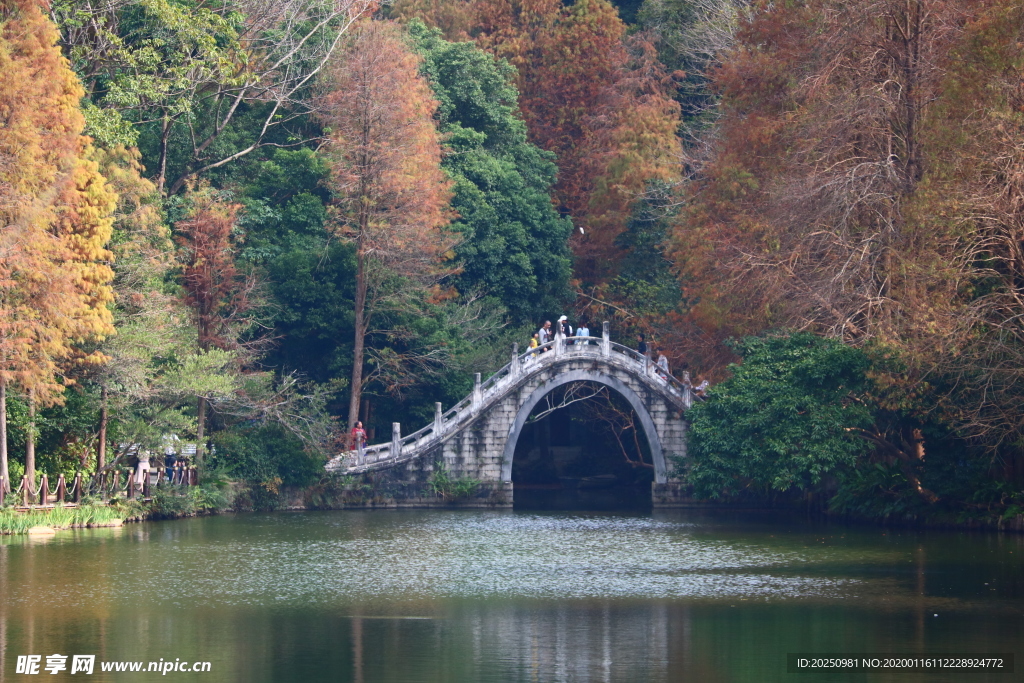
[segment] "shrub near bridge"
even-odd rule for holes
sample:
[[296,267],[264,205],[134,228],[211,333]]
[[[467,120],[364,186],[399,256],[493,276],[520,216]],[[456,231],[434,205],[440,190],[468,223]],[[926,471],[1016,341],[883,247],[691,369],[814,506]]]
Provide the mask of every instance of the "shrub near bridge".
[[871,449],[866,441],[852,436],[849,429],[867,429],[872,423],[872,411],[858,398],[867,390],[869,360],[863,352],[836,341],[801,332],[800,334],[747,338],[734,345],[744,363],[730,366],[732,377],[710,389],[708,401],[696,404],[688,414],[691,421],[689,454],[691,459],[688,479],[698,497],[714,499],[745,494],[763,496],[789,491],[804,492],[820,486],[825,477],[850,468]]
[[480,484],[477,479],[452,477],[446,466],[442,463],[437,465],[427,481],[427,488],[435,496],[446,502],[453,502],[470,497],[476,492]]

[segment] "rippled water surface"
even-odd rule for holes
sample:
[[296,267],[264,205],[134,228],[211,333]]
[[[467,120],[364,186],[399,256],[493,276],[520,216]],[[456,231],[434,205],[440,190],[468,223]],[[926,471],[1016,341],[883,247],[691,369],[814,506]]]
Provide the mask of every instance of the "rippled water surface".
[[[96,654],[98,661],[210,661],[209,674],[168,673],[169,678],[217,681],[573,681],[1012,680],[1014,675],[852,674],[830,676],[785,673],[787,652],[1014,652],[1024,656],[1024,538],[1010,534],[904,531],[817,524],[777,517],[678,512],[637,515],[455,511],[345,511],[232,516],[130,525],[122,529],[68,531],[42,543],[23,537],[0,537],[0,680],[34,680],[14,673],[18,654]],[[89,680],[155,680],[159,674],[96,672]]]

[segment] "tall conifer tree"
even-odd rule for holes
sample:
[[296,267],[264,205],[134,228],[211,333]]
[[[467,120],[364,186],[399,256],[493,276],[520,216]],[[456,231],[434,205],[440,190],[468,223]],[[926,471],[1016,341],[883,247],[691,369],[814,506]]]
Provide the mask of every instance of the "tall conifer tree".
[[327,151],[332,168],[331,187],[337,197],[336,233],[356,243],[357,268],[354,319],[354,342],[349,413],[350,428],[358,419],[362,388],[365,339],[371,329],[372,317],[385,305],[382,281],[392,272],[428,285],[452,243],[445,229],[449,219],[447,211],[451,185],[440,168],[441,148],[433,117],[437,105],[426,79],[419,74],[420,59],[404,44],[399,27],[382,22],[364,22],[335,62],[327,80],[328,93],[323,100],[323,118],[333,131]]
[[[27,391],[32,402],[43,404],[61,401],[60,364],[75,353],[75,344],[114,332],[106,305],[111,300],[109,254],[104,247],[110,236],[115,199],[89,156],[89,140],[81,135],[85,123],[78,105],[84,91],[57,47],[58,34],[39,3],[32,0],[1,0],[0,5],[0,476],[7,477],[6,392],[12,383]],[[31,431],[25,473],[34,478]]]

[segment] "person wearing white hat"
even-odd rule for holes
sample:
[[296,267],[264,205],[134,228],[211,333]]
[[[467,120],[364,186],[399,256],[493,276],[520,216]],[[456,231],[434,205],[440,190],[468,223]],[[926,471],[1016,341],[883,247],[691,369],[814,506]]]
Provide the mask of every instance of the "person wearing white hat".
[[[572,331],[573,329],[567,320],[567,315],[563,315],[559,317],[558,322],[563,336],[567,341],[572,336]],[[572,344],[571,340],[566,342],[566,344]]]

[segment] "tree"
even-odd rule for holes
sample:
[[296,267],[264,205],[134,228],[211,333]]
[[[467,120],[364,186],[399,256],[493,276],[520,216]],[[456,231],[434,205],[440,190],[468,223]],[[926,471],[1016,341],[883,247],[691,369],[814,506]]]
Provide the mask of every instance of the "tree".
[[619,238],[627,228],[630,217],[643,201],[650,187],[675,183],[679,178],[681,151],[678,138],[680,107],[669,95],[673,80],[659,64],[652,45],[640,34],[625,42],[627,59],[616,71],[614,82],[597,114],[608,123],[594,126],[593,140],[587,153],[589,161],[600,160],[590,173],[594,179],[585,214],[589,231],[575,236],[579,274],[593,282],[605,282],[617,273],[624,255],[620,247]]
[[910,208],[912,219],[927,225],[947,242],[942,245],[958,286],[954,300],[937,309],[936,335],[923,336],[918,344],[951,389],[942,402],[945,417],[963,433],[986,447],[989,457],[1000,463],[1003,478],[1019,487],[1024,483],[1024,398],[1021,371],[1024,364],[1024,252],[1024,183],[1024,129],[1020,116],[1020,76],[1024,68],[1024,10],[1018,2],[981,2],[947,58],[940,99],[922,122],[926,175]]
[[570,221],[560,218],[552,205],[550,195],[556,169],[551,155],[528,143],[525,124],[517,115],[517,93],[513,84],[514,69],[468,42],[454,43],[441,39],[438,31],[415,21],[408,28],[424,61],[422,68],[439,102],[439,128],[448,146],[441,166],[454,181],[452,207],[459,215],[450,229],[460,237],[455,253],[461,270],[449,280],[463,294],[477,293],[497,298],[518,322],[533,321],[562,307],[567,297],[571,262],[567,241],[572,228]]
[[[115,199],[90,156],[89,141],[81,135],[85,123],[78,106],[83,90],[56,46],[58,34],[36,3],[8,0],[0,5],[0,156],[0,290],[0,360],[0,474],[7,475],[5,405],[7,385],[15,383],[28,393],[30,406],[62,401],[61,364],[75,353],[75,345],[112,333],[111,316],[106,306],[111,299],[109,257],[105,245],[110,236]],[[34,478],[33,430],[30,425],[25,473]],[[84,361],[101,361],[101,356],[79,356]]]
[[[187,218],[176,223],[181,258],[183,262],[182,279],[185,291],[184,301],[190,310],[195,324],[197,349],[201,357],[217,350],[228,353],[219,364],[242,363],[245,359],[231,352],[253,349],[261,340],[243,344],[239,338],[255,324],[254,315],[259,305],[259,282],[253,273],[241,273],[235,264],[235,248],[232,233],[240,206],[219,201],[209,189],[192,194],[193,205]],[[197,394],[197,460],[202,461],[207,407],[212,396],[202,392]],[[221,357],[214,353],[210,358]]]
[[706,402],[697,403],[687,415],[691,422],[689,450],[691,465],[687,477],[698,496],[708,498],[735,495],[751,490],[761,495],[772,492],[809,491],[819,486],[825,477],[853,467],[869,450],[868,442],[855,437],[854,430],[870,430],[874,417],[861,398],[867,389],[868,358],[863,352],[835,341],[804,333],[796,335],[746,339],[737,345],[744,364],[732,366],[732,378],[713,387]]
[[[477,0],[471,4],[475,27],[471,32],[479,45],[516,67],[519,103],[532,143],[555,154],[559,172],[554,194],[560,214],[571,217],[579,229],[571,238],[576,274],[587,283],[599,283],[613,276],[620,256],[615,247],[615,237],[623,230],[634,202],[641,197],[648,181],[677,177],[679,110],[669,95],[672,86],[642,36],[626,38],[626,26],[608,0],[581,0],[566,6],[557,0]],[[413,14],[434,20],[428,8],[417,7]]]
[[1024,460],[999,449],[1020,453],[1022,428],[1016,374],[1021,345],[1018,230],[1020,189],[1017,185],[1021,131],[1014,125],[1021,54],[1013,2],[818,2],[760,5],[741,24],[737,45],[714,72],[714,86],[722,98],[721,118],[704,149],[708,152],[689,186],[671,249],[692,306],[687,321],[718,339],[781,326],[816,330],[858,344],[885,343],[898,350],[906,365],[899,381],[910,395],[921,382],[947,384],[949,395],[937,399],[945,419],[1007,462],[1007,472],[1024,481]]
[[750,3],[746,0],[644,0],[638,14],[638,23],[657,49],[659,58],[668,71],[679,73],[675,97],[682,107],[684,121],[696,127],[712,122],[715,118],[717,97],[709,82],[712,73],[733,46],[740,17]]
[[393,0],[387,7],[390,16],[405,21],[417,19],[441,31],[444,38],[450,41],[460,42],[471,39],[471,32],[475,29],[476,9],[472,3],[466,0]]
[[[100,387],[99,425],[96,440],[96,463],[98,472],[106,466],[111,384],[123,396],[133,396],[146,384],[144,367],[160,354],[161,344],[154,344],[152,336],[141,341],[131,331],[136,322],[139,330],[158,334],[167,328],[165,315],[175,308],[176,298],[163,290],[173,259],[173,246],[167,229],[157,208],[158,198],[155,185],[143,177],[138,151],[118,145],[108,149],[95,150],[93,157],[118,198],[110,247],[115,257],[114,298],[113,304],[114,324],[118,334],[102,343],[98,350],[109,360],[90,374]],[[126,443],[138,443],[138,439],[129,439]]]
[[687,363],[694,361],[693,344],[681,343],[675,323],[686,302],[681,296],[680,284],[673,271],[672,263],[666,256],[667,239],[678,209],[673,186],[667,183],[652,182],[641,200],[636,202],[626,228],[616,239],[616,248],[623,254],[616,278],[583,294],[578,301],[582,314],[591,320],[610,320],[621,335],[628,337],[636,333],[645,333],[648,339],[657,340],[658,349],[676,362]]
[[[327,153],[332,169],[330,184],[337,201],[335,232],[356,244],[356,286],[354,306],[354,338],[349,417],[350,426],[357,422],[364,379],[363,370],[365,339],[381,309],[409,292],[415,281],[425,288],[441,274],[440,264],[453,243],[446,230],[450,184],[440,167],[441,147],[432,118],[437,106],[426,80],[419,73],[419,60],[404,44],[398,26],[381,22],[367,22],[360,25],[329,70],[322,106],[324,122],[332,128]],[[389,287],[396,275],[411,282]]]
[[925,176],[927,146],[923,124],[941,93],[942,65],[961,31],[964,3],[888,2],[834,3],[825,1],[759,7],[738,33],[739,47],[715,74],[715,85],[722,94],[722,116],[707,163],[689,190],[690,201],[677,230],[674,254],[697,306],[693,314],[739,334],[779,325],[817,329],[846,339],[863,341],[877,336],[894,342],[914,336],[911,329],[928,326],[930,312],[956,299],[947,245],[951,226],[937,222],[927,227],[913,216],[913,199]]
[[88,84],[90,131],[119,143],[134,144],[141,127],[143,147],[152,147],[156,182],[161,193],[175,194],[191,179],[213,171],[265,147],[296,147],[310,142],[307,138],[291,139],[299,132],[292,124],[308,112],[313,81],[332,56],[350,25],[376,6],[375,0],[292,0],[268,3],[255,0],[219,3],[212,7],[200,2],[168,2],[164,0],[58,0],[52,11],[62,29],[64,46],[81,78]]

